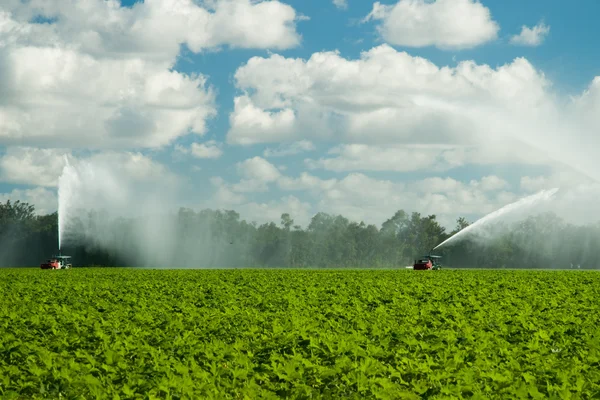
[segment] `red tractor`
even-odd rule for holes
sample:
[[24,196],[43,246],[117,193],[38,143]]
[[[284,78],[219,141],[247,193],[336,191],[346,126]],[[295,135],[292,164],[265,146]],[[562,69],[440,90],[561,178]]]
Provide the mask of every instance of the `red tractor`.
[[60,255],[58,256],[54,256],[50,258],[40,265],[40,269],[68,269],[72,267],[70,262],[71,256],[64,256]]
[[413,267],[414,270],[438,270],[442,267],[440,262],[441,256],[428,255],[421,258],[422,259],[415,260]]

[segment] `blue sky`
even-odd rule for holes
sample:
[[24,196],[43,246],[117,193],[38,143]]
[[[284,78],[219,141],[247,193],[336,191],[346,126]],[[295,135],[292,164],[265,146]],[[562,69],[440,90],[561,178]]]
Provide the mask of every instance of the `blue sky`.
[[[48,29],[60,49],[76,48],[77,55],[98,62],[93,74],[110,70],[110,60],[139,57],[157,71],[161,68],[156,55],[175,63],[174,70],[182,77],[203,74],[216,93],[214,117],[205,118],[207,128],[203,136],[186,133],[192,126],[172,132],[168,141],[153,146],[144,140],[133,143],[122,141],[110,142],[118,132],[100,141],[100,133],[90,133],[89,145],[83,138],[87,132],[76,133],[77,139],[59,138],[61,133],[33,134],[26,122],[0,126],[4,144],[4,180],[0,185],[5,198],[20,196],[35,203],[38,195],[56,192],[56,171],[61,165],[52,152],[66,151],[74,157],[84,158],[105,152],[139,152],[188,183],[180,198],[182,205],[239,209],[246,218],[262,220],[273,218],[295,201],[298,220],[305,221],[317,211],[347,214],[351,218],[380,223],[397,208],[437,214],[448,224],[459,215],[479,216],[528,193],[571,178],[552,160],[530,160],[527,150],[512,152],[514,144],[496,148],[496,153],[488,155],[484,149],[456,162],[456,154],[436,153],[428,159],[450,158],[413,168],[395,167],[393,163],[414,162],[399,156],[395,162],[382,163],[383,156],[393,157],[392,148],[417,153],[402,146],[421,145],[417,131],[438,129],[458,139],[464,132],[451,127],[456,118],[464,118],[463,111],[450,115],[437,109],[415,108],[415,112],[433,113],[439,125],[423,125],[424,120],[404,126],[405,117],[394,116],[380,132],[357,132],[350,140],[344,130],[370,116],[367,109],[349,112],[342,102],[345,95],[338,91],[346,87],[356,91],[356,98],[379,98],[378,103],[369,105],[384,113],[405,112],[395,104],[400,98],[413,103],[416,98],[437,102],[445,108],[484,104],[497,115],[498,121],[473,120],[473,146],[486,145],[488,135],[500,136],[509,129],[513,139],[520,137],[532,144],[544,137],[544,115],[583,93],[598,73],[600,58],[592,40],[600,34],[595,18],[600,11],[600,3],[592,0],[581,0],[572,8],[559,1],[459,0],[464,8],[446,8],[446,14],[473,12],[472,22],[481,17],[481,24],[454,24],[434,16],[443,7],[441,0],[438,9],[418,0],[381,1],[388,8],[384,17],[361,22],[374,8],[374,2],[349,0],[345,9],[336,7],[332,1],[280,1],[260,27],[280,27],[290,5],[295,15],[295,26],[280,34],[302,36],[298,45],[283,44],[286,38],[257,39],[256,32],[243,32],[243,25],[230,18],[232,25],[213,28],[218,33],[206,31],[175,32],[167,15],[151,19],[145,11],[160,6],[176,7],[167,0],[156,0],[153,5],[122,1],[122,7],[130,7],[131,15],[117,9],[110,11],[104,1],[93,2],[95,9],[72,11],[59,1],[49,2],[46,9],[35,9],[14,0],[5,7],[14,26],[35,25],[35,29]],[[338,51],[346,66],[332,65],[318,71],[304,66],[297,80],[307,79],[315,82],[311,88],[297,89],[281,94],[300,125],[276,133],[278,139],[260,140],[254,145],[229,144],[230,116],[239,114],[234,108],[234,98],[247,96],[252,105],[266,112],[279,112],[286,108],[265,106],[269,92],[268,86],[278,81],[257,80],[261,69],[247,68],[247,84],[253,89],[247,92],[236,87],[234,75],[254,56],[268,60],[272,53],[290,59],[309,60],[314,53]],[[413,73],[413,80],[418,80],[421,73],[415,61],[414,71],[404,71],[405,63],[395,67],[383,63],[381,68],[389,68],[391,91],[384,95],[385,85],[371,90],[356,82],[364,75],[356,75],[335,89],[327,88],[327,80],[340,76],[333,68],[354,68],[361,55],[383,45],[389,46],[396,52],[407,52],[411,58],[420,57],[440,68],[456,68],[463,61],[473,61],[478,67],[477,77],[467,75],[457,78],[453,85],[462,85],[460,98],[446,92],[443,86],[418,88],[396,82]],[[12,81],[20,97],[14,104],[27,104],[30,118],[16,121],[30,121],[36,113],[45,117],[50,106],[33,105],[23,94],[28,90],[46,94],[61,104],[73,102],[69,119],[89,125],[107,126],[100,115],[94,117],[76,109],[82,97],[94,92],[69,95],[48,92],[44,82],[63,82],[66,89],[70,78],[64,78],[65,71],[86,73],[86,63],[67,69],[37,72],[50,75],[36,88]],[[448,25],[447,35],[462,40],[474,39],[478,43],[447,47],[442,36],[433,34],[428,45],[415,44],[420,32],[408,32],[405,27],[412,16],[407,11],[410,7],[425,16],[433,31]],[[53,45],[38,38],[19,36],[16,30],[0,33],[1,50],[22,56],[24,49],[42,49]],[[264,149],[287,145],[300,140],[310,141],[315,150],[277,158],[264,156]],[[536,44],[520,45],[510,41],[525,26],[531,28],[542,23],[549,29]],[[204,7],[217,21],[221,4],[253,7],[247,0],[217,0],[213,9],[200,2],[188,4],[197,11]],[[169,36],[149,35],[147,43],[142,44],[143,34],[132,30],[133,22],[174,33],[171,43]],[[219,147],[222,155],[212,158],[192,157],[192,143]],[[17,160],[40,160],[39,151],[45,151],[43,159],[50,164],[25,166],[35,178],[10,166]],[[116,57],[111,49],[120,47],[120,31],[131,35],[135,57],[120,49]],[[133,114],[148,118],[147,99],[138,99],[129,104]],[[113,95],[134,89],[137,81],[124,79],[120,87],[115,87]],[[336,127],[312,115],[341,116],[343,124]],[[111,12],[116,23],[103,25],[92,17]],[[557,116],[560,125],[569,126],[575,112]],[[17,70],[30,61],[14,56],[15,64],[4,68]],[[513,105],[522,100],[536,111],[529,114]],[[542,156],[562,151],[560,146],[545,145]],[[304,172],[318,180],[302,184],[296,180]],[[74,22],[87,18],[91,21],[86,32]],[[241,37],[222,34],[228,30],[242,29]],[[514,67],[504,77],[498,68],[508,64]],[[533,70],[513,62],[522,56]],[[302,117],[298,114],[308,103],[313,109]],[[398,125],[398,140],[386,132]],[[320,128],[330,133],[327,139],[315,134]],[[362,196],[354,186],[361,184],[369,195]],[[239,135],[250,135],[249,125],[241,128]],[[336,148],[342,152],[339,158],[327,152]],[[500,28],[491,35],[490,20]],[[252,44],[238,48],[246,36]],[[309,169],[308,157],[320,165]],[[51,210],[50,202],[42,203],[41,210]],[[568,130],[563,129],[552,134],[564,137]],[[385,25],[389,30],[388,36],[377,29]],[[180,46],[179,54],[171,53],[172,46]],[[440,74],[432,74],[429,80],[442,79]],[[274,62],[263,67],[281,68]],[[8,130],[15,126],[21,127],[18,133]],[[542,85],[542,74],[551,86]],[[315,127],[313,133],[310,123],[325,123]],[[271,174],[272,178],[262,178],[259,173]],[[373,58],[371,66],[383,60]],[[402,63],[399,55],[393,61]],[[487,132],[487,124],[494,128]],[[263,134],[252,131],[259,138]]]

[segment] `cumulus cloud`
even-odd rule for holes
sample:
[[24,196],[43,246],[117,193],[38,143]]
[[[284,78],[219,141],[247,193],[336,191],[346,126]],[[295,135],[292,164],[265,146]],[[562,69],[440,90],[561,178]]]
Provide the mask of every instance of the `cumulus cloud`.
[[[278,1],[226,0],[197,2],[193,0],[150,0],[137,3],[132,7],[122,7],[118,0],[88,0],[84,2],[76,0],[52,0],[29,2],[9,2],[2,7],[12,35],[5,40],[20,43],[50,44],[54,42],[68,43],[79,51],[99,57],[117,57],[153,59],[171,62],[179,52],[179,46],[184,43],[194,52],[226,45],[231,47],[285,49],[296,46],[300,43],[300,36],[296,31],[295,23],[298,18],[293,7]],[[35,16],[56,20],[51,24],[28,24]]]
[[558,170],[546,175],[524,176],[520,178],[520,187],[524,192],[533,193],[543,190],[547,190],[558,187],[565,190],[571,190],[578,186],[595,184],[593,180],[579,174],[575,171],[571,170]]
[[341,9],[347,9],[348,6],[347,1],[348,0],[333,0],[334,5],[338,8]]
[[251,158],[237,164],[239,174],[245,178],[250,179],[254,179],[266,182],[271,182],[277,180],[281,175],[277,168],[266,160],[257,156],[252,158]]
[[178,145],[174,148],[180,153],[185,154],[189,154],[196,158],[205,159],[216,159],[222,156],[223,152],[220,144],[214,140],[212,140],[202,143],[198,143],[194,142],[188,148]]
[[263,155],[266,157],[282,157],[294,155],[305,152],[312,151],[316,149],[315,145],[311,141],[305,140],[301,140],[285,145],[281,145],[277,148],[268,148],[264,150]]
[[[600,180],[600,165],[592,166],[589,160],[580,157],[580,148],[599,148],[600,138],[592,133],[599,122],[600,78],[595,79],[581,96],[560,97],[553,89],[551,81],[525,58],[519,58],[494,68],[471,61],[463,61],[455,67],[438,66],[426,59],[409,55],[384,44],[363,52],[359,59],[345,59],[336,51],[314,53],[308,60],[272,55],[268,57],[253,57],[236,71],[235,82],[241,92],[229,120],[233,121],[226,140],[233,144],[273,143],[300,140],[341,142],[329,155],[318,160],[309,160],[309,167],[336,170],[383,170],[406,171],[434,167],[443,169],[473,163],[509,162],[538,163],[542,162],[563,163]],[[420,150],[411,150],[409,146],[421,146]],[[435,157],[438,163],[427,162]]]
[[240,96],[235,98],[234,103],[234,111],[230,116],[230,130],[228,136],[228,142],[233,144],[248,145],[265,142],[276,142],[282,140],[293,134],[293,129],[296,117],[293,110],[287,109],[283,109],[276,112],[272,112],[260,108],[253,104],[251,100],[248,96]]
[[29,147],[9,147],[0,158],[0,180],[11,183],[32,185],[46,187],[55,187],[57,184],[57,180],[64,166],[64,156],[70,153],[70,150],[30,148]]
[[504,191],[488,192],[481,189],[478,184],[464,183],[451,178],[429,178],[406,183],[400,183],[381,179],[376,179],[360,173],[352,173],[341,179],[336,181],[319,194],[318,210],[340,213],[356,220],[363,220],[368,223],[380,224],[392,215],[396,210],[401,209],[420,212],[425,215],[436,214],[441,222],[446,226],[451,227],[459,215],[486,214],[516,198],[516,194]]
[[118,169],[120,175],[125,179],[140,182],[160,181],[161,180],[173,182],[181,181],[179,177],[170,172],[164,165],[155,161],[150,157],[139,152],[121,152],[113,151],[95,152],[86,156],[76,156],[70,150],[34,148],[28,147],[9,147],[0,158],[0,181],[3,182],[52,188],[56,187],[60,176],[66,163],[65,158],[73,163],[83,162],[92,165],[96,165],[106,168],[110,167],[114,170]]
[[191,131],[201,135],[205,133],[207,119],[215,115],[214,96],[203,76],[189,76],[173,71],[167,71],[167,66],[138,59],[97,59],[59,45],[54,47],[23,47],[0,50],[5,56],[0,59],[0,84],[5,89],[0,97],[0,142],[11,144],[17,140],[34,145],[85,147],[91,148],[156,147],[162,146]]
[[245,200],[245,196],[232,190],[221,177],[214,177],[210,179],[211,185],[215,188],[215,192],[213,196],[213,201],[219,206],[216,208],[221,208],[223,205],[228,206],[232,206],[242,204]]
[[235,73],[236,84],[244,93],[236,98],[235,108],[230,117],[233,122],[227,138],[230,143],[245,144],[306,139],[337,139],[348,142],[361,143],[473,144],[473,139],[486,139],[481,131],[484,121],[479,118],[484,111],[505,112],[523,114],[526,107],[533,113],[547,111],[547,88],[549,81],[526,60],[521,58],[495,69],[469,61],[463,62],[454,68],[437,66],[425,59],[397,51],[387,45],[381,45],[363,53],[358,60],[343,59],[338,52],[316,52],[307,60],[287,58],[277,55],[266,58],[253,57]]
[[242,179],[232,187],[237,192],[251,192],[268,191],[268,184],[276,181],[281,177],[281,173],[278,168],[261,157],[257,156],[239,163],[237,163],[237,170]]
[[[478,180],[462,182],[452,178],[433,177],[404,183],[383,179],[376,179],[361,173],[351,173],[340,179],[323,179],[306,172],[294,177],[283,174],[272,164],[266,160],[256,157],[239,164],[246,167],[239,169],[240,180],[230,184],[221,179],[214,180],[217,190],[213,198],[214,203],[226,200],[226,204],[236,204],[236,209],[244,209],[248,218],[264,221],[266,216],[264,211],[267,203],[260,207],[254,202],[239,196],[268,190],[270,184],[273,189],[300,194],[292,198],[297,199],[304,194],[313,199],[312,207],[301,208],[314,214],[319,211],[343,215],[351,219],[379,225],[399,209],[421,212],[426,215],[435,213],[445,226],[452,227],[457,217],[463,215],[472,215],[488,213],[517,199],[517,194],[511,191],[510,185],[503,178],[493,175],[485,176]],[[268,214],[271,220],[278,220],[280,214],[287,211],[278,204],[276,208],[278,215]],[[248,182],[255,182],[254,187]]]
[[220,177],[214,177],[210,180],[214,190],[212,197],[203,206],[221,209],[229,209],[234,208],[245,219],[249,221],[254,221],[260,224],[273,222],[279,223],[281,215],[288,212],[294,220],[295,224],[306,226],[309,222],[313,214],[313,207],[310,202],[300,200],[297,196],[291,195],[284,195],[277,198],[275,195],[271,200],[263,201],[252,201],[248,199],[246,195],[250,192],[262,191],[262,188],[254,188],[254,190],[247,190],[248,188],[239,184],[243,179],[238,183],[232,184],[225,181]]
[[[231,183],[215,178],[217,189],[212,201],[221,201],[220,205],[234,205],[246,218],[260,222],[278,221],[281,213],[291,211],[293,215],[304,216],[297,219],[305,227],[311,216],[321,211],[333,214],[341,214],[353,220],[379,225],[401,208],[409,212],[415,211],[425,215],[435,214],[442,225],[449,229],[453,228],[458,217],[465,216],[472,222],[485,215],[528,195],[544,189],[561,188],[555,199],[540,205],[527,213],[554,212],[571,223],[588,223],[599,214],[600,209],[594,201],[600,191],[600,183],[593,182],[572,171],[560,171],[548,176],[523,176],[519,186],[513,186],[502,177],[495,175],[485,175],[480,178],[462,181],[448,176],[431,177],[403,182],[375,178],[362,173],[350,173],[341,178],[324,179],[306,172],[295,177],[283,174],[272,164],[261,158],[252,158],[239,165],[248,165],[248,169],[239,169],[240,181]],[[280,199],[264,202],[252,201],[250,196],[255,192],[263,192],[270,189],[285,193]],[[253,187],[244,183],[249,179],[264,182],[264,186],[257,185]],[[299,200],[306,197],[312,201]]]
[[550,189],[552,185],[548,185],[550,179],[546,176],[525,176],[520,178],[520,184],[522,190],[529,192],[536,192],[545,189]]
[[94,154],[88,157],[71,157],[77,161],[84,162],[104,168],[108,168],[112,171],[119,170],[119,174],[124,180],[147,183],[150,182],[162,182],[175,185],[181,183],[181,179],[164,165],[154,160],[150,157],[139,152],[124,152],[109,151]]
[[[294,8],[277,1],[225,0],[204,2],[200,5],[192,0],[149,0],[129,8],[121,6],[119,1],[90,0],[83,2],[75,0],[53,0],[28,2],[12,1],[0,5],[0,144],[15,144],[37,146],[64,146],[88,148],[150,148],[164,146],[191,132],[200,135],[206,133],[206,121],[216,115],[215,98],[206,76],[199,74],[186,74],[172,70],[182,43],[195,52],[227,45],[231,47],[285,49],[299,45],[300,37],[295,28],[296,14]],[[51,23],[33,23],[36,18],[46,18]]]
[[312,205],[308,202],[302,201],[292,195],[288,195],[280,198],[265,202],[250,202],[239,205],[237,208],[242,216],[260,224],[272,222],[279,223],[281,215],[287,212],[294,221],[294,225],[307,226],[312,216]]
[[522,145],[516,145],[510,141],[502,142],[491,141],[478,146],[430,145],[385,145],[347,144],[334,147],[328,151],[328,156],[315,160],[309,158],[305,159],[305,164],[311,169],[324,169],[338,172],[349,171],[383,171],[410,172],[422,170],[428,170],[434,172],[441,172],[465,165],[486,165],[508,163],[518,163],[536,165],[547,164],[550,160],[540,152]]
[[390,44],[413,47],[420,47],[433,46],[443,49],[456,49],[471,48],[496,39],[500,27],[492,18],[490,10],[477,0],[401,0],[393,5],[384,5],[379,2],[375,2],[372,10],[362,21],[366,22],[372,20],[381,21],[377,28],[384,40]]
[[507,188],[509,185],[507,181],[495,175],[487,176],[482,178],[479,182],[475,180],[471,181],[471,184],[475,186],[480,188],[484,191],[495,191]]
[[318,160],[305,159],[307,166],[312,169],[321,168],[338,172],[343,171],[364,170],[405,172],[419,170],[425,168],[438,169],[444,169],[448,166],[441,157],[443,150],[435,147],[423,148],[412,146],[393,146],[389,147],[371,146],[363,144],[349,144],[333,148],[328,153],[334,157],[324,157]]
[[205,143],[192,143],[190,151],[193,156],[197,158],[207,158],[212,159],[219,158],[223,153],[222,149],[218,145],[215,141],[209,141]]
[[550,31],[550,27],[541,22],[532,28],[523,25],[521,31],[518,35],[513,35],[510,40],[510,43],[515,45],[528,46],[532,47],[541,45],[544,40]]

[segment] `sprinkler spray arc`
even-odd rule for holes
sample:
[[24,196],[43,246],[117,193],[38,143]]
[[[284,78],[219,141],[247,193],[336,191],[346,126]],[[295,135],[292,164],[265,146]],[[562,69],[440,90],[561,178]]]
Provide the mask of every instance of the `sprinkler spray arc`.
[[71,166],[66,155],[64,156],[65,164],[63,168],[63,172],[59,178],[58,187],[58,253],[39,265],[41,269],[69,269],[72,267],[71,260],[71,256],[62,255],[62,247],[64,236],[64,228],[66,213],[64,202],[65,198],[64,188],[60,181]]
[[64,155],[65,164],[63,168],[63,172],[59,178],[58,187],[58,245],[59,255],[61,250],[62,244],[62,231],[64,227],[64,211],[65,213],[64,207],[61,207],[64,194],[64,189],[62,190],[61,180],[60,178],[64,175],[65,171],[70,165],[70,164],[66,155]]
[[522,198],[517,201],[504,206],[497,210],[490,213],[478,220],[473,224],[466,227],[441,243],[434,247],[432,251],[444,245],[454,241],[462,237],[467,233],[487,224],[506,214],[532,206],[542,201],[546,201],[550,199],[558,192],[559,188],[555,188],[548,190],[543,190],[533,195]]
[[68,209],[70,205],[72,194],[73,196],[72,190],[67,183],[68,178],[74,174],[73,168],[66,154],[64,156],[64,165],[62,173],[58,180],[58,244],[59,254],[62,249],[63,243],[64,245],[66,225],[68,217]]

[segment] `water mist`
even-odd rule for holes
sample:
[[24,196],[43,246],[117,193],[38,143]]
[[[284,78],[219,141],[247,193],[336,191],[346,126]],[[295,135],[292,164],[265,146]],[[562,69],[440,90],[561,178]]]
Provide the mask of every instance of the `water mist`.
[[138,154],[115,154],[96,156],[83,160],[70,160],[65,157],[65,165],[58,182],[58,241],[59,251],[68,246],[83,246],[88,249],[101,249],[117,256],[121,259],[136,265],[158,266],[167,265],[172,258],[175,247],[173,230],[175,229],[173,214],[179,191],[179,181],[147,158]]
[[[543,210],[554,213],[568,223],[587,225],[600,221],[600,207],[595,200],[600,194],[600,160],[587,152],[600,148],[600,139],[595,133],[595,123],[579,108],[581,99],[561,102],[550,96],[544,101],[541,97],[535,102],[512,103],[508,106],[500,107],[495,103],[482,102],[469,104],[468,108],[461,103],[440,100],[436,97],[424,96],[419,98],[420,105],[442,114],[457,115],[463,118],[464,125],[470,127],[471,137],[467,133],[462,139],[472,142],[473,137],[482,138],[478,144],[488,150],[495,145],[490,140],[495,140],[499,143],[512,143],[513,151],[498,155],[500,161],[506,162],[539,165],[550,165],[554,171],[568,171],[574,175],[575,179],[562,181],[555,186],[561,186],[561,194],[555,197],[552,191],[544,191],[506,207],[510,210],[502,209],[484,217],[445,242],[439,244],[436,248],[464,237],[469,233],[476,233],[475,237],[482,241],[488,232],[490,237],[498,237],[498,232],[491,232],[509,219],[509,215],[523,219]],[[534,202],[531,206],[526,206],[530,200]]]

